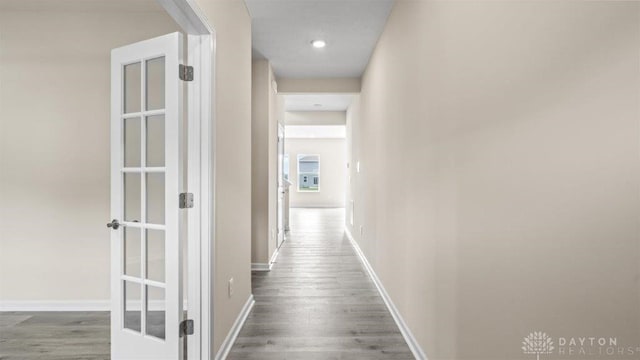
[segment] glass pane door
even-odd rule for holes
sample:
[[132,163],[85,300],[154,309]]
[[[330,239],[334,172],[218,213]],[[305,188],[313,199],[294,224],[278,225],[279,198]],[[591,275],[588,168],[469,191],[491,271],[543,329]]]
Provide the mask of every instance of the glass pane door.
[[124,65],[124,100],[122,118],[124,159],[122,165],[122,180],[124,187],[124,197],[123,206],[125,233],[123,239],[122,268],[124,328],[146,336],[151,336],[165,341],[166,311],[164,292],[165,284],[165,171],[164,163],[165,155],[165,123],[164,119],[165,109],[165,57],[161,56]]
[[119,227],[112,227],[112,359],[177,359],[180,353],[179,323],[182,318],[182,276],[178,198],[181,187],[180,122],[182,98],[182,85],[178,78],[182,37],[178,32],[116,49],[112,53],[112,155],[112,219],[120,221]]

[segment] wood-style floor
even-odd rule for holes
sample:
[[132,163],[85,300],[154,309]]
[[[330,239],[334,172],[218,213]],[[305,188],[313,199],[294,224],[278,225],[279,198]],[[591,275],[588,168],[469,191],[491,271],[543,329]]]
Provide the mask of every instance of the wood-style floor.
[[104,360],[110,358],[109,312],[1,312],[0,317],[0,360],[7,360],[36,360],[73,360],[77,359],[88,360]]
[[[228,360],[256,359],[263,360],[283,360],[413,359],[410,351],[372,282],[361,265],[343,230],[344,214],[342,209],[291,209],[291,232],[282,247],[272,272],[253,273],[253,291],[256,303],[229,355]],[[109,312],[30,313],[4,312],[0,314],[0,359],[99,360],[109,359]]]
[[253,292],[256,302],[229,355],[228,360],[257,359],[261,360],[284,359],[299,360],[316,359],[320,360],[375,359],[414,359],[398,328],[344,233],[344,211],[340,209],[291,209],[291,230],[271,272],[253,272]]

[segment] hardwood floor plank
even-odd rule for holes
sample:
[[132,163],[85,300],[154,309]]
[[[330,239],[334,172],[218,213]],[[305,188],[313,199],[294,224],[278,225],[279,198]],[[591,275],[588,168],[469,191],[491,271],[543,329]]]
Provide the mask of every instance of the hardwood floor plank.
[[[98,360],[110,359],[109,326],[109,312],[16,312],[14,313],[0,313],[0,360],[17,359],[62,359],[73,360],[77,359]],[[18,318],[23,320],[17,322],[8,320]]]
[[285,360],[290,359],[302,360],[409,359],[414,358],[373,283],[362,266],[343,229],[344,214],[342,209],[291,209],[291,231],[281,249],[276,263],[271,272],[255,272],[252,276],[252,287],[256,303],[232,349],[228,360],[271,359]]

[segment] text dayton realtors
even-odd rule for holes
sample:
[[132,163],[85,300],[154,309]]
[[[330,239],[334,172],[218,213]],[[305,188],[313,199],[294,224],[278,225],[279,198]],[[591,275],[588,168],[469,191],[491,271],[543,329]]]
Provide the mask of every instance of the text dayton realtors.
[[636,346],[618,346],[618,339],[614,337],[572,337],[568,338],[562,337],[558,337],[558,354],[575,355],[577,354],[582,355],[631,355],[640,354],[640,345]]

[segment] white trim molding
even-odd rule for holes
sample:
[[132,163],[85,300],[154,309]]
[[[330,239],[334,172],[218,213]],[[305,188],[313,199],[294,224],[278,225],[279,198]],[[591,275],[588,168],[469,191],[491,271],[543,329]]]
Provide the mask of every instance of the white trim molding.
[[111,310],[111,300],[24,300],[19,300],[17,301],[0,301],[0,312],[15,312],[19,311],[30,312],[47,312],[98,311],[103,311],[107,312]]
[[204,100],[203,96],[211,98],[212,94],[213,35],[196,35],[188,34],[189,62],[196,72],[195,79],[187,84],[189,94],[200,94],[200,96],[189,96],[188,129],[188,164],[199,164],[189,167],[187,187],[194,195],[195,199],[194,207],[188,214],[189,251],[188,272],[189,279],[193,279],[188,288],[189,298],[194,299],[192,306],[189,310],[195,321],[194,336],[188,336],[188,347],[195,350],[188,352],[189,360],[209,359],[211,352],[213,293],[212,287],[214,252],[213,215],[213,178],[212,142],[213,116],[211,103]]
[[269,264],[265,263],[251,263],[251,271],[266,272],[270,271],[272,267],[272,265],[270,262]]
[[[305,203],[304,205],[299,204],[295,204],[295,206],[291,205],[290,208],[309,208],[330,209],[334,209],[345,208],[345,207],[344,203],[340,204],[334,203],[325,204],[319,203],[308,203],[310,204]],[[301,192],[304,193],[304,191]]]
[[271,257],[270,262],[269,261],[270,268],[272,268],[274,263],[275,263],[277,258],[279,254],[280,247],[278,247],[274,252]]
[[[16,301],[0,301],[0,312],[73,312],[102,311],[107,312],[111,311],[111,300],[20,300]],[[159,300],[149,301],[149,310],[166,310],[166,302]],[[127,302],[127,309],[141,310],[139,301]],[[188,311],[187,299],[183,299],[183,307],[184,311]]]
[[252,263],[251,266],[251,271],[264,272],[266,272],[271,271],[277,258],[278,257],[280,248],[277,248],[274,252],[270,259],[268,264],[266,263]]
[[208,359],[212,357],[213,319],[215,280],[215,236],[213,219],[215,219],[214,185],[216,174],[213,150],[215,147],[215,66],[216,34],[196,0],[158,0],[165,10],[181,28],[188,38],[187,42],[188,52],[187,61],[194,69],[194,80],[188,83],[187,135],[188,172],[187,189],[194,194],[194,207],[188,213],[187,225],[188,229],[188,285],[183,289],[192,300],[188,311],[194,322],[194,334],[188,337],[188,360]]
[[415,338],[396,307],[373,269],[347,227],[345,227],[345,232],[367,272],[372,280],[396,323],[415,358],[419,360],[428,360],[426,355]]
[[255,303],[253,295],[251,294],[242,309],[233,325],[224,341],[221,345],[219,350],[215,357],[215,360],[222,360],[226,359],[232,347],[236,340],[239,333],[243,326]]

